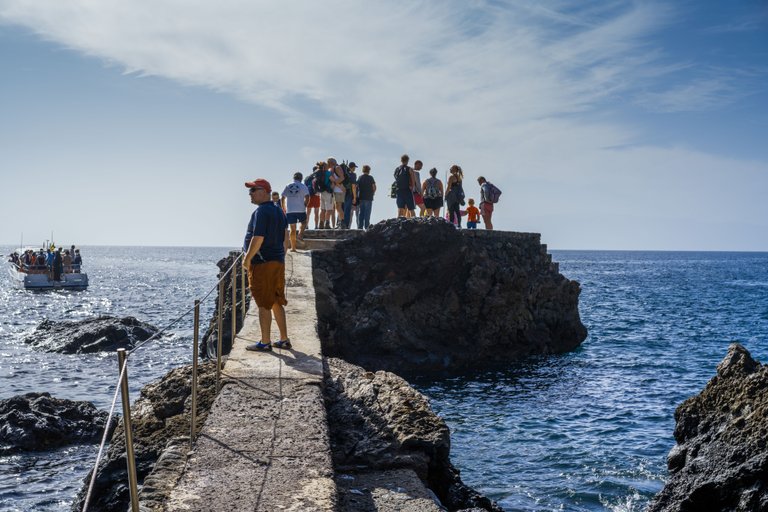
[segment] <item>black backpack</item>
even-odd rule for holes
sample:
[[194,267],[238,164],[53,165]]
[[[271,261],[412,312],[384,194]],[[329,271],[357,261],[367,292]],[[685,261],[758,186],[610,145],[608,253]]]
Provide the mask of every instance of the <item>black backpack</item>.
[[410,168],[406,165],[402,165],[395,169],[394,173],[395,181],[398,190],[408,190],[410,187]]
[[326,171],[322,170],[319,170],[312,174],[313,182],[313,189],[318,192],[328,192],[330,191],[327,186],[326,179]]

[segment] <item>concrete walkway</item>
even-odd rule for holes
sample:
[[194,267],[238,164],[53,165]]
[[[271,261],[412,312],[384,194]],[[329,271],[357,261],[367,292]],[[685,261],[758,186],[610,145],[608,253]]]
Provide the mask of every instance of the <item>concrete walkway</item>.
[[[260,339],[257,310],[253,302],[224,368],[222,386],[181,478],[167,502],[166,510],[212,511],[333,511],[337,505],[337,494],[330,451],[327,422],[321,387],[323,375],[321,348],[316,331],[315,295],[312,280],[311,257],[309,253],[289,253],[286,258],[287,312],[289,333],[293,346],[292,350],[276,350],[270,353],[246,352],[245,346]],[[280,339],[273,321],[273,341]]]

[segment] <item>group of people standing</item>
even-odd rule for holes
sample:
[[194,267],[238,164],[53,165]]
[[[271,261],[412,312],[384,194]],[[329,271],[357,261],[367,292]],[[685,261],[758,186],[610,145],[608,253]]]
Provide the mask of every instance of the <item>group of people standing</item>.
[[461,208],[465,204],[465,194],[463,186],[464,176],[462,168],[458,165],[452,165],[445,185],[437,176],[438,172],[436,168],[430,169],[428,178],[422,181],[420,173],[424,164],[419,160],[415,160],[413,168],[408,165],[410,158],[406,153],[401,158],[401,165],[395,169],[391,195],[395,199],[398,210],[397,215],[401,217],[415,217],[417,205],[421,216],[432,216],[440,218],[440,212],[443,207],[447,209],[446,219],[461,229],[461,216],[468,215],[467,228],[476,229],[481,216],[487,230],[493,230],[492,217],[495,204],[502,192],[482,176],[476,178],[480,189],[480,201],[479,208],[475,207],[475,199],[469,198],[469,206],[465,211]]
[[[378,187],[369,166],[365,164],[359,177],[356,162],[339,162],[333,157],[315,164],[310,174],[305,178],[302,173],[296,172],[291,183],[285,186],[281,194],[276,191],[271,192],[271,200],[285,212],[290,230],[290,249],[296,251],[296,240],[301,239],[312,218],[316,229],[350,229],[355,215],[357,229],[369,229],[371,222],[372,205]],[[494,205],[502,192],[482,176],[476,178],[480,188],[479,209],[471,197],[468,201],[469,206],[465,209],[464,175],[460,166],[452,165],[445,185],[437,176],[437,168],[430,169],[428,178],[421,180],[422,161],[416,160],[413,167],[409,167],[409,155],[403,155],[399,166],[394,171],[394,182],[391,188],[391,197],[396,200],[397,215],[401,217],[415,217],[417,205],[421,216],[440,217],[442,208],[447,208],[446,219],[461,229],[461,217],[467,215],[467,228],[476,229],[481,216],[487,230],[493,229],[492,218]]]
[[[286,185],[281,193],[274,191],[266,179],[260,178],[245,183],[251,202],[258,206],[251,216],[244,239],[242,264],[248,273],[250,291],[258,308],[261,333],[261,340],[247,346],[246,350],[266,352],[274,348],[291,349],[286,320],[285,271],[286,231],[290,228],[289,236],[291,251],[295,252],[297,239],[302,236],[314,212],[314,229],[350,228],[353,213],[357,213],[357,229],[369,229],[372,204],[377,187],[369,165],[363,165],[361,177],[356,174],[357,165],[353,162],[339,164],[335,157],[316,163],[310,175],[305,178],[299,171],[294,174],[292,182]],[[448,211],[447,220],[461,228],[461,215],[468,215],[467,228],[476,228],[479,218],[483,218],[486,229],[493,229],[492,214],[501,191],[481,176],[477,180],[480,187],[480,206],[476,208],[474,199],[470,198],[466,210],[460,210],[465,204],[463,185],[464,175],[460,166],[452,165],[445,186],[437,176],[437,168],[430,169],[428,178],[422,181],[420,174],[423,164],[419,159],[410,168],[408,155],[403,155],[399,166],[394,171],[395,180],[391,188],[391,197],[396,199],[399,217],[416,217],[415,209],[418,204],[420,215],[440,217],[440,211],[445,206]],[[277,323],[280,339],[273,343],[271,339],[271,325],[273,317]]]
[[50,278],[56,281],[60,281],[62,273],[79,273],[81,269],[82,259],[79,248],[78,250],[73,244],[70,249],[63,249],[59,247],[50,246],[49,248],[36,251],[32,249],[28,249],[21,253],[13,252],[10,256],[9,261],[15,265],[18,271],[30,274],[43,274],[48,273]]

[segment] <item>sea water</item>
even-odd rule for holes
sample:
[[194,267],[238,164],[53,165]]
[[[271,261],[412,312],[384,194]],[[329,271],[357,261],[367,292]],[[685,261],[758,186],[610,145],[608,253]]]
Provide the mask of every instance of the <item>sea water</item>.
[[[498,501],[506,510],[641,511],[664,483],[667,451],[673,446],[674,408],[705,385],[732,341],[742,342],[758,360],[768,361],[768,253],[735,253],[552,251],[564,275],[583,284],[579,310],[590,335],[578,350],[564,355],[537,357],[510,366],[503,371],[478,372],[447,379],[417,379],[415,385],[430,398],[433,408],[444,417],[452,431],[452,458],[466,482]],[[75,320],[101,314],[132,316],[162,328],[176,319],[215,286],[218,259],[226,255],[226,248],[167,248],[85,247],[82,251],[91,284],[87,291],[30,292],[14,288],[8,275],[0,272],[0,399],[22,393],[47,391],[59,398],[91,401],[104,410],[111,406],[118,374],[115,354],[64,355],[35,352],[22,341],[42,319]],[[81,445],[45,452],[0,456],[0,510],[67,510],[96,457],[97,445]],[[192,319],[187,315],[160,340],[143,347],[128,359],[132,398],[136,400],[140,387],[191,360]],[[203,305],[203,325],[211,315],[215,292]],[[12,249],[0,246],[5,255]]]
[[419,380],[416,386],[431,399],[432,407],[445,418],[452,431],[452,458],[467,483],[483,491],[508,510],[543,511],[642,511],[667,477],[666,456],[673,446],[674,410],[682,401],[698,393],[714,374],[730,343],[741,342],[757,360],[768,363],[768,253],[552,251],[563,275],[581,282],[580,315],[590,334],[579,349],[563,355],[533,358],[510,366],[503,371],[479,372],[441,381]]

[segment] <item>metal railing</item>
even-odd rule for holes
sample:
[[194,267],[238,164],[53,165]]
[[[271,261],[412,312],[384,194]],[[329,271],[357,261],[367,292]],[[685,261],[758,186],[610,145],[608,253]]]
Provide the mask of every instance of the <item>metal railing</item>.
[[92,473],[82,511],[87,512],[97,475],[99,464],[102,458],[117,400],[118,394],[122,397],[123,423],[125,438],[131,512],[139,512],[138,487],[132,430],[127,365],[128,358],[140,348],[157,339],[164,333],[185,318],[188,314],[193,313],[193,332],[190,425],[190,450],[194,442],[197,423],[199,336],[200,306],[218,287],[218,298],[216,320],[217,338],[215,391],[219,392],[221,387],[223,322],[225,280],[229,277],[232,289],[231,297],[232,301],[231,346],[234,347],[237,330],[237,301],[238,281],[241,281],[242,318],[244,323],[246,312],[246,271],[240,264],[244,253],[240,253],[229,268],[223,272],[217,283],[201,298],[194,300],[194,306],[186,310],[178,317],[149,338],[137,344],[129,351],[117,349],[119,376],[104,432]]

